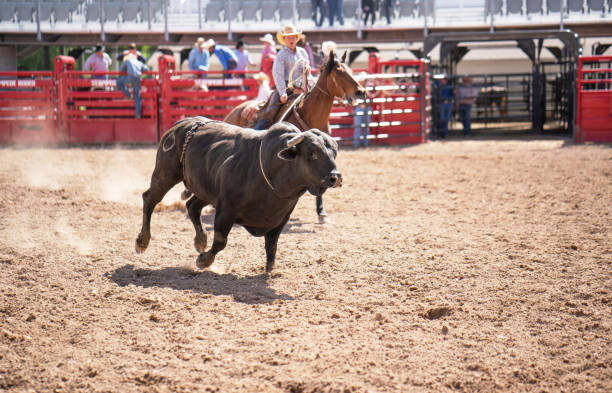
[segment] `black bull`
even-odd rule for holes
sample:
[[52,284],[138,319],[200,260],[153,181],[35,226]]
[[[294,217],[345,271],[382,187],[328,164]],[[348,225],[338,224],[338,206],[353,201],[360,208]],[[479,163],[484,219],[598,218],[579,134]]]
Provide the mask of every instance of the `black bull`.
[[[154,208],[171,188],[182,180],[193,195],[187,202],[187,210],[196,232],[194,243],[196,250],[200,253],[196,262],[197,267],[203,269],[214,263],[215,255],[226,246],[228,235],[234,223],[242,225],[252,236],[265,236],[266,272],[271,271],[274,265],[278,239],[300,197],[307,191],[320,197],[329,187],[339,187],[342,183],[341,174],[337,171],[335,161],[338,145],[331,137],[315,128],[302,133],[297,127],[288,123],[278,123],[267,131],[259,132],[200,117],[179,120],[160,140],[149,190],[143,193],[143,221],[141,231],[136,241],[136,251],[143,252],[150,242],[150,221]],[[202,208],[210,203],[215,207],[213,246],[206,252],[207,238],[202,227],[200,217]]]

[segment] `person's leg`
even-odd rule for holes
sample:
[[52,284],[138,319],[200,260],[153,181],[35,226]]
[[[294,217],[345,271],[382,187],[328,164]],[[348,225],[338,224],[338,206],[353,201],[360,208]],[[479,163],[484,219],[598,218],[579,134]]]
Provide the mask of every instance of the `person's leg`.
[[364,147],[367,147],[368,145],[369,126],[371,119],[371,115],[369,114],[365,116],[365,123],[362,130],[363,138],[363,142],[362,142]]
[[140,94],[141,86],[141,81],[140,79],[136,77],[132,77],[130,81],[132,85],[133,90],[134,94],[135,106],[136,114],[136,118],[141,118],[141,98]]
[[465,126],[466,131],[465,133],[467,137],[471,135],[471,105],[466,105],[465,121],[466,127]]
[[340,25],[344,25],[343,6],[343,0],[337,0],[337,8],[336,12],[338,21],[339,21]]
[[343,6],[343,0],[337,0],[337,8],[336,13],[337,11],[337,17],[340,24],[340,25],[344,25]]
[[329,26],[332,27],[333,25],[337,7],[337,0],[328,0],[327,5],[328,3],[328,12]]
[[131,95],[128,88],[127,87],[127,76],[121,75],[123,76],[119,76],[117,80],[117,86],[124,94],[127,98],[131,98]]
[[440,127],[440,137],[445,138],[448,136],[448,124],[450,119],[451,109],[451,104],[449,103],[443,103],[441,105],[440,122],[441,122]]
[[356,115],[355,120],[354,130],[353,141],[353,147],[357,148],[358,147],[359,147],[361,132],[361,122]]
[[390,0],[384,0],[385,11],[386,21],[387,19],[387,24],[391,24],[391,19],[390,19],[392,8],[392,1]]
[[254,128],[256,130],[263,130],[268,128],[272,124],[277,112],[280,107],[280,95],[278,90],[274,89],[269,99],[267,105],[263,109],[261,114]]

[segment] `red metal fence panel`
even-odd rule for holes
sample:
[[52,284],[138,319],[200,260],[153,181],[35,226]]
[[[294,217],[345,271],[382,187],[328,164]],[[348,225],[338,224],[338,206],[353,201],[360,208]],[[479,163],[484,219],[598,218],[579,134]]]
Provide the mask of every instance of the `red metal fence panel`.
[[258,88],[257,82],[247,74],[242,78],[240,74],[233,73],[233,77],[224,78],[222,72],[210,72],[176,71],[174,57],[165,55],[159,58],[159,68],[161,88],[161,122],[162,134],[167,130],[177,121],[185,117],[194,116],[202,116],[221,121],[234,107],[247,100],[253,99],[257,96]]
[[52,72],[0,72],[0,144],[54,144],[60,142],[60,137],[57,126],[56,105],[55,97],[56,93]]
[[141,102],[142,114],[141,118],[136,118],[134,95],[132,90],[131,98],[127,98],[117,87],[117,78],[123,73],[115,72],[102,73],[65,70],[57,75],[58,80],[60,123],[64,136],[64,140],[69,143],[155,143],[158,139],[158,88],[157,74],[152,72],[143,72],[141,84]]
[[612,142],[612,56],[597,56],[585,57],[581,56],[578,61],[578,79],[577,83],[578,97],[576,124],[576,142]]
[[[158,73],[144,72],[141,85],[142,117],[136,118],[134,98],[127,98],[117,87],[117,78],[123,73],[115,72],[95,73],[74,70],[75,60],[68,56],[56,56],[55,61],[55,72],[0,72],[0,143],[8,144],[15,143],[155,143],[176,121],[188,116],[203,116],[221,120],[238,104],[257,96],[258,83],[246,73],[243,77],[233,72],[233,77],[226,77],[220,72],[194,72],[176,71],[174,56],[160,56]],[[362,73],[360,77],[371,97],[370,141],[374,143],[391,144],[423,143],[429,134],[429,79],[426,61],[403,61],[378,62],[374,65],[378,73],[374,75]],[[330,119],[332,136],[342,143],[351,143],[354,130],[353,121],[354,109],[345,102],[335,102]]]
[[[410,144],[423,143],[428,137],[431,128],[430,119],[430,90],[429,75],[426,62],[421,60],[395,60],[383,62],[378,61],[368,70],[377,72],[373,74],[361,74],[357,77],[367,90],[371,100],[369,142],[377,144]],[[332,115],[330,119],[332,136],[341,142],[347,143],[353,139],[353,108],[345,104],[336,104],[332,110]]]

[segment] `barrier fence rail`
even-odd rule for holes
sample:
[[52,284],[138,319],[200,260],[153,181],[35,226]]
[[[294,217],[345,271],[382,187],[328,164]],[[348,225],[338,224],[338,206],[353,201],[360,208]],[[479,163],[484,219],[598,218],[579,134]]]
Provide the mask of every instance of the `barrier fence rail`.
[[[177,120],[186,116],[201,115],[220,120],[236,105],[257,95],[257,82],[248,76],[227,78],[213,72],[202,74],[174,70],[174,58],[161,56],[159,72],[145,73],[142,82],[142,118],[135,118],[134,100],[126,98],[117,88],[118,72],[98,73],[74,71],[74,58],[59,55],[55,60],[55,72],[0,72],[0,144],[106,143],[156,143],[161,135]],[[431,126],[431,98],[428,62],[420,60],[394,60],[385,62],[373,61],[368,68],[368,73],[360,77],[371,96],[370,142],[383,144],[404,144],[421,143],[428,139]],[[579,57],[577,86],[578,100],[575,138],[577,142],[612,142],[612,56]],[[342,143],[350,143],[353,137],[353,108],[341,101],[334,106],[330,119],[332,136]]]
[[40,71],[42,72],[0,72],[0,143],[5,144],[13,143],[22,144],[30,144],[34,143],[47,144],[57,143],[60,139],[56,125],[57,120],[56,99],[56,87],[52,72]]
[[612,56],[596,56],[584,57],[580,56],[578,60],[578,76],[577,80],[578,98],[575,141],[580,142],[612,142]]

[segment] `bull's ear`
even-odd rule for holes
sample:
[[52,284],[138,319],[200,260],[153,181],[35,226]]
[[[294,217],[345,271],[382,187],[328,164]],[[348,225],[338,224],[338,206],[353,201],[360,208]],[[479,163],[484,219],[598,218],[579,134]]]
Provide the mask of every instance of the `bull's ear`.
[[298,151],[296,147],[292,146],[293,147],[288,147],[280,151],[277,155],[277,157],[281,159],[286,161],[290,161],[294,160],[297,156],[298,155]]

